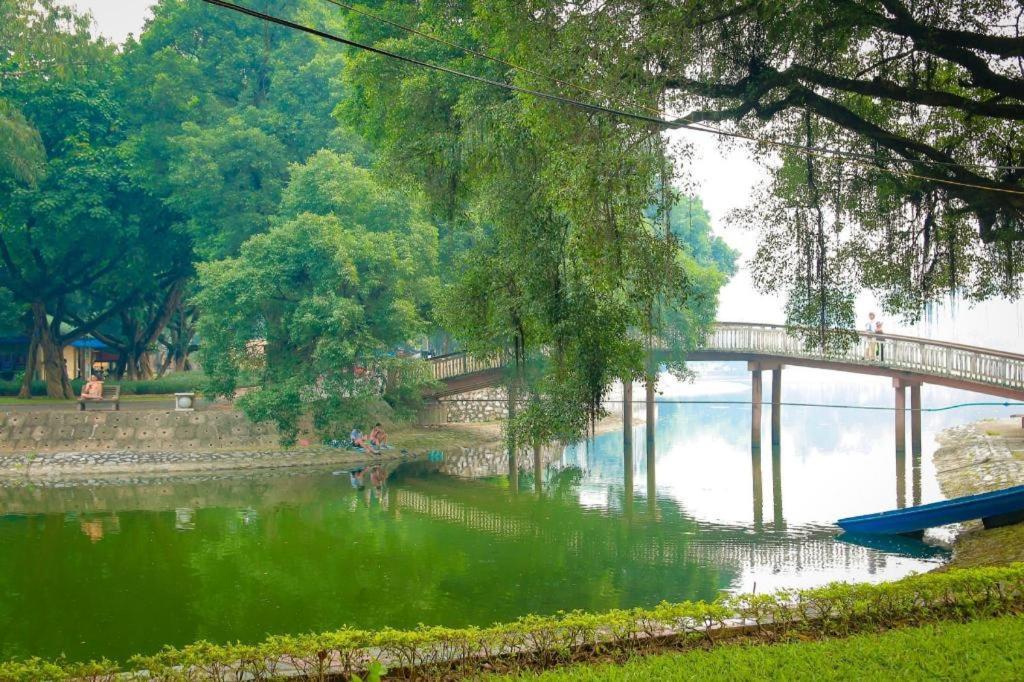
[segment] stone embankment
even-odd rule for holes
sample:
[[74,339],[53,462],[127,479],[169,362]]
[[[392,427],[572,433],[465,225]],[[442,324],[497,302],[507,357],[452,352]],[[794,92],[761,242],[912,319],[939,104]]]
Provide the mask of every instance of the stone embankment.
[[0,482],[46,478],[55,481],[67,476],[122,476],[140,472],[166,474],[184,472],[320,466],[345,466],[365,463],[394,461],[439,449],[450,453],[493,442],[499,438],[498,427],[461,425],[427,431],[396,427],[392,435],[396,448],[378,455],[343,449],[315,446],[282,447],[273,424],[252,424],[242,413],[227,409],[190,412],[158,410],[134,410],[130,412],[24,411],[0,412]]
[[938,436],[940,446],[933,457],[940,486],[946,498],[991,491],[1024,484],[1024,433],[1019,420],[989,420],[947,429]]
[[131,452],[138,453],[155,453],[172,451],[253,450],[280,450],[277,431],[272,424],[253,424],[242,413],[232,410],[215,410],[188,412],[160,410],[130,411],[62,411],[0,412],[0,453],[28,454],[74,450],[95,453]]
[[[991,491],[1024,484],[1024,430],[1019,419],[988,420],[945,430],[938,438],[940,446],[933,457],[940,489],[947,498]],[[957,537],[952,565],[959,567],[1001,564],[1024,561],[1024,523],[985,531],[979,521],[964,524],[963,532]]]
[[54,479],[59,480],[65,477],[98,476],[119,476],[140,472],[173,474],[181,472],[327,466],[348,466],[373,462],[392,462],[412,457],[413,455],[392,450],[376,455],[331,448],[309,448],[290,450],[279,449],[270,451],[180,451],[152,452],[108,451],[102,452],[76,451],[22,454],[0,454],[0,487],[6,482],[24,480]]

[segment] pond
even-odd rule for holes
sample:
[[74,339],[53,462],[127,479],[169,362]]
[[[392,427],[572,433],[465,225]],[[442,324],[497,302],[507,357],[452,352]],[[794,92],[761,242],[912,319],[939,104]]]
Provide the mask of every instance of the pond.
[[[749,399],[749,379],[741,364],[704,364],[694,385],[665,379],[656,428],[655,494],[648,497],[643,425],[636,426],[632,486],[625,486],[621,430],[548,453],[542,496],[533,492],[532,472],[522,472],[518,493],[500,471],[501,453],[445,453],[443,461],[412,462],[365,475],[361,490],[345,472],[317,471],[206,476],[67,486],[0,488],[0,658],[29,655],[122,658],[200,639],[256,641],[271,633],[308,632],[348,625],[364,628],[483,624],[531,613],[653,605],[662,600],[711,599],[721,590],[766,590],[844,580],[885,580],[933,568],[946,559],[945,549],[914,541],[869,547],[837,540],[836,517],[940,499],[931,462],[935,434],[946,426],[1010,412],[1002,407],[977,407],[925,414],[923,456],[908,454],[901,469],[894,454],[891,411],[784,406],[781,447],[771,448],[766,428],[763,451],[751,453],[749,407],[728,402]],[[891,407],[892,392],[885,380],[787,368],[784,401]],[[925,387],[925,407],[991,398]]]

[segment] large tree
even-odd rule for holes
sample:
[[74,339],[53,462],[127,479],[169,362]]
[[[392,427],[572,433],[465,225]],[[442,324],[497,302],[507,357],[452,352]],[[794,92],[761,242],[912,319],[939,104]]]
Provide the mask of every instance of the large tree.
[[[719,126],[727,133],[760,139],[755,148],[767,161],[772,177],[753,209],[739,218],[765,230],[757,263],[763,288],[791,293],[791,320],[819,324],[850,323],[848,302],[861,285],[880,292],[888,308],[914,317],[927,302],[952,292],[976,299],[1020,292],[1024,231],[1024,70],[1019,4],[1004,0],[921,0],[862,0],[777,2],[764,0],[612,0],[598,4],[537,0],[525,3],[498,3],[493,11],[526,36],[543,28],[558,36],[547,46],[545,77],[517,72],[516,78],[537,87],[647,115],[660,111],[678,125]],[[665,93],[657,108],[638,98],[621,96],[623,83],[643,82]]]
[[402,382],[418,387],[424,376],[421,367],[391,358],[392,351],[426,331],[425,315],[436,287],[437,231],[416,207],[415,196],[386,190],[348,157],[324,150],[292,170],[292,178],[271,229],[244,242],[238,256],[200,265],[202,288],[197,298],[203,314],[200,320],[203,365],[218,393],[232,395],[241,372],[255,372],[260,387],[240,398],[239,405],[256,421],[275,421],[286,440],[293,440],[304,417],[310,417],[319,431],[336,435],[346,434],[354,420],[364,416],[371,402],[385,392],[400,393]]
[[[366,54],[351,57],[348,74],[350,92],[338,110],[380,153],[380,170],[399,183],[414,182],[426,192],[434,215],[443,226],[452,264],[442,304],[442,322],[470,352],[486,355],[505,354],[513,360],[509,385],[513,410],[525,406],[510,424],[519,442],[580,434],[613,381],[646,373],[644,347],[669,339],[691,343],[705,333],[714,316],[714,298],[721,280],[695,266],[663,219],[675,199],[669,188],[677,171],[668,160],[659,130],[647,124],[615,120],[520,96],[486,84],[420,71]],[[533,70],[549,70],[556,37],[524,14],[514,27],[499,7],[468,1],[452,3],[378,2],[370,10],[421,32],[413,35],[363,15],[348,15],[349,34],[408,56],[499,81],[514,76],[504,64],[479,59],[451,45],[490,50],[496,57],[515,60]],[[621,81],[614,85],[620,94],[654,105],[659,92],[648,83]],[[710,306],[692,305],[691,294],[703,288],[693,278],[710,277]],[[669,311],[693,311],[691,330],[668,327],[671,320],[682,324],[687,317],[669,315]],[[422,34],[443,35],[445,42],[428,39]]]
[[[62,355],[62,346],[94,330],[134,304],[152,277],[152,254],[173,251],[166,247],[155,251],[145,244],[146,238],[158,243],[171,238],[162,232],[165,225],[152,217],[161,209],[131,181],[130,162],[121,145],[124,139],[123,119],[111,87],[117,76],[116,55],[111,47],[82,36],[83,24],[70,22],[72,33],[54,31],[39,49],[42,55],[27,61],[34,67],[3,80],[3,95],[36,132],[47,157],[33,177],[8,175],[1,178],[0,209],[0,285],[11,291],[18,301],[32,311],[30,359],[40,352],[50,397],[73,397]],[[63,40],[84,48],[64,57],[75,61],[69,66],[54,62],[64,51],[49,44]],[[27,395],[29,370],[23,392]]]

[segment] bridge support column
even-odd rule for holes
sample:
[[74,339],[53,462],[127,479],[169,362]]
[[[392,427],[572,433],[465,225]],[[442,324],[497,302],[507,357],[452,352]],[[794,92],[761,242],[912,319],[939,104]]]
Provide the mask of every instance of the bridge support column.
[[772,404],[771,441],[774,446],[780,444],[781,436],[781,399],[782,365],[772,369]]
[[895,390],[894,397],[895,441],[895,445],[897,453],[905,453],[906,447],[906,415],[905,411],[906,403],[906,397],[905,384],[899,379],[893,379],[893,385]]
[[751,372],[752,381],[751,386],[751,448],[760,447],[761,439],[761,422],[762,400],[762,371],[760,363],[748,363],[748,368]]
[[911,445],[912,453],[920,456],[922,448],[921,407],[921,383],[914,383],[910,385],[911,409]]
[[751,445],[760,447],[761,441],[761,420],[763,384],[763,371],[772,371],[772,443],[778,442],[780,438],[781,408],[781,372],[783,365],[777,362],[756,362],[752,361],[747,364],[752,377],[752,392],[751,397],[752,411],[751,434]]

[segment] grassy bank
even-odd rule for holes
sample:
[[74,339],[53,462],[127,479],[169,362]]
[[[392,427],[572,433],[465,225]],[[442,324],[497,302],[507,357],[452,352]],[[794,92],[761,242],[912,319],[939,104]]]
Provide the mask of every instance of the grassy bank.
[[[885,662],[918,655],[908,644],[871,644],[882,631],[950,622],[984,621],[1024,613],[1024,566],[1002,567],[925,574],[886,584],[836,584],[816,589],[781,591],[774,594],[728,596],[714,602],[664,603],[653,608],[591,613],[574,612],[549,616],[526,616],[513,622],[484,627],[448,628],[423,625],[413,630],[366,631],[347,629],[317,634],[272,636],[260,644],[218,644],[203,642],[132,658],[125,666],[105,661],[88,664],[35,660],[0,663],[0,682],[89,679],[93,682],[135,679],[152,682],[178,680],[273,680],[289,672],[299,672],[299,679],[322,680],[333,674],[344,680],[382,663],[396,679],[458,679],[499,672],[519,674],[587,661],[596,667],[563,669],[564,674],[606,675],[608,679],[622,679],[621,668],[605,669],[608,660],[620,661],[641,653],[655,655],[671,651],[699,652],[713,647],[722,656],[752,656],[749,677],[762,678],[768,668],[757,669],[757,657],[785,650],[787,643],[817,641],[828,647],[832,638],[863,635],[873,660]],[[792,675],[770,675],[778,679],[815,676],[830,670],[859,671],[831,666],[828,652],[811,649],[818,654]],[[950,658],[937,658],[931,673],[948,669]],[[630,665],[667,665],[652,657]],[[661,673],[640,673],[635,679],[661,679]],[[798,665],[801,655],[789,655],[788,664]],[[748,647],[753,643],[769,645],[755,651]],[[861,674],[844,674],[839,677],[872,678]]]
[[633,680],[833,680],[875,679],[924,680],[946,679],[1001,680],[1020,679],[1024,671],[1024,616],[1011,616],[967,623],[942,623],[875,634],[863,634],[841,639],[762,646],[740,646],[636,658],[623,664],[578,665],[529,677],[547,682],[587,682]]
[[[1019,418],[986,419],[969,425],[946,430],[939,437],[940,447],[933,456],[942,493],[949,498],[991,491],[1024,484],[1024,432]],[[986,531],[979,521],[964,523],[963,530],[956,538],[951,568],[968,568],[982,566],[998,566],[1024,561],[1024,523]]]

